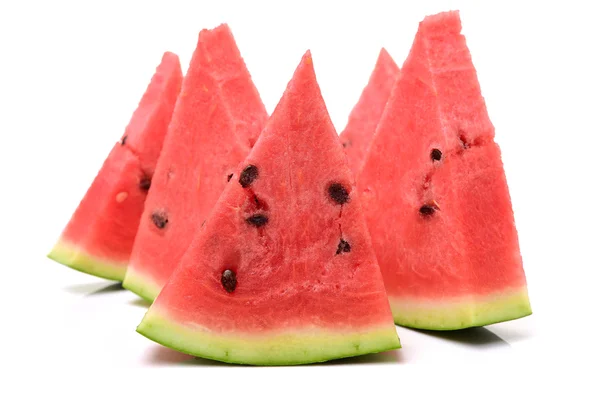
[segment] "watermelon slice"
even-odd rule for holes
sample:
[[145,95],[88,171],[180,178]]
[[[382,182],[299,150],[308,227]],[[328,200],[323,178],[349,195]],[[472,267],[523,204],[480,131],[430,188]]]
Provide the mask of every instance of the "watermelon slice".
[[120,141],[115,144],[88,190],[84,196],[48,257],[60,263],[86,273],[113,280],[121,281],[124,277],[145,201],[154,173],[155,167],[173,111],[183,78],[178,55],[167,51],[163,56]]
[[370,143],[385,107],[400,69],[386,50],[382,48],[380,52],[374,69],[357,103],[353,108],[350,114],[345,128],[340,135],[340,139],[347,155],[350,166],[355,174],[360,170]]
[[387,350],[400,347],[381,275],[372,248],[351,173],[334,127],[330,120],[315,77],[311,56],[308,52],[302,60],[259,140],[245,162],[237,169],[206,223],[199,231],[182,261],[137,328],[138,332],[159,343],[193,355],[233,363],[256,364],[300,364]]
[[370,147],[358,183],[373,243],[382,272],[396,323],[405,326],[436,330],[447,330],[484,325],[528,316],[531,310],[511,202],[499,147],[494,140],[494,128],[490,120],[462,29],[458,10],[429,16],[422,21]]
[[199,34],[197,46],[191,60],[174,113],[165,144],[157,166],[156,175],[147,200],[124,283],[124,287],[151,302],[159,292],[192,240],[194,232],[201,226],[238,165],[248,154],[266,122],[268,115],[238,49],[231,31],[225,23],[211,30],[204,29]]

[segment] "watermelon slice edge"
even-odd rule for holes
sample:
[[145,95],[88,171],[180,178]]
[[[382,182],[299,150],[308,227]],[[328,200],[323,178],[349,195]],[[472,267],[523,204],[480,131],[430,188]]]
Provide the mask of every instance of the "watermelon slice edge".
[[323,362],[331,360],[392,350],[401,348],[395,328],[389,326],[372,327],[368,330],[344,333],[337,330],[321,330],[315,329],[304,332],[296,330],[285,333],[262,335],[245,335],[241,334],[227,335],[213,333],[193,324],[183,325],[172,321],[168,314],[155,310],[151,314],[147,315],[137,328],[137,332],[151,340],[165,346],[184,353],[196,355],[204,358],[233,364],[270,365],[293,365]]

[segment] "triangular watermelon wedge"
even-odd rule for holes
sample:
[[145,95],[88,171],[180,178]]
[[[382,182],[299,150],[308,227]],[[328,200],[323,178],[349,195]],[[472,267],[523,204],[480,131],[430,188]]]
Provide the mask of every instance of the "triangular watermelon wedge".
[[531,310],[510,197],[499,147],[494,140],[494,128],[489,118],[465,38],[461,33],[461,21],[457,11],[427,17],[422,21],[372,142],[358,181],[365,212],[373,243],[385,282],[396,323],[412,327],[437,330],[446,330],[485,325],[527,316]]
[[181,85],[183,77],[178,56],[170,52],[165,52],[119,143],[116,143],[84,196],[48,257],[60,263],[86,273],[113,280],[121,281],[124,277],[145,201],[154,173],[155,166],[158,159]]
[[340,139],[347,155],[349,164],[355,175],[360,170],[372,138],[383,113],[394,84],[398,76],[400,69],[386,50],[382,48],[368,82],[361,93],[359,100],[353,108],[350,114],[345,128],[340,135]]
[[249,156],[235,173],[204,226],[199,231],[182,261],[137,328],[138,332],[159,343],[193,355],[232,363],[255,364],[295,364],[316,362],[398,348],[400,345],[382,280],[359,203],[353,177],[323,100],[313,69],[311,56],[308,52],[302,60],[266,127]]
[[204,29],[199,33],[197,45],[186,74],[156,171],[155,177],[146,204],[123,286],[149,301],[153,301],[188,247],[194,233],[207,217],[237,166],[249,153],[266,122],[268,115],[244,62],[228,25],[223,24],[213,29]]

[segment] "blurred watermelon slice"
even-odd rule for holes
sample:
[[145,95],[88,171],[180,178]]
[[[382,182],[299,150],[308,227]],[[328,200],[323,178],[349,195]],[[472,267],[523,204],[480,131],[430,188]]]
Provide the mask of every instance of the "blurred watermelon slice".
[[84,196],[48,257],[67,266],[86,273],[113,280],[121,281],[125,274],[134,240],[143,210],[145,200],[153,178],[155,166],[158,159],[181,85],[182,73],[178,56],[166,51],[119,143],[115,144],[88,190]]
[[494,141],[494,128],[489,118],[465,38],[461,33],[461,22],[458,12],[449,12],[427,17],[420,24],[409,55],[403,66],[369,149],[358,183],[373,243],[382,272],[396,323],[412,327],[439,330],[446,330],[485,325],[527,316],[531,310],[510,197],[499,147]]
[[346,127],[340,134],[340,139],[348,157],[349,164],[355,174],[359,171],[363,163],[369,145],[382,115],[395,82],[398,76],[400,69],[386,50],[382,48],[380,52],[374,69],[358,101],[350,113]]

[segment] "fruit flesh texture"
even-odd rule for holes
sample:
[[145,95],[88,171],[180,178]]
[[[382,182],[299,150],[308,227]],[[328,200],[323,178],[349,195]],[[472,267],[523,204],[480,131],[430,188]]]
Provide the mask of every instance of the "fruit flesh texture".
[[[125,287],[149,301],[153,301],[189,245],[195,231],[204,221],[227,183],[227,177],[248,154],[266,121],[267,113],[237,47],[229,27],[224,24],[210,30],[202,30],[199,35],[198,43],[186,75],[152,185],[149,193],[124,283]],[[164,213],[168,221],[163,228],[156,227],[151,216],[158,212]]]
[[363,90],[359,100],[350,113],[346,127],[340,134],[340,139],[344,148],[350,166],[355,174],[360,170],[370,142],[374,134],[400,69],[386,50],[382,48],[379,55],[374,69],[367,84]]
[[[181,87],[183,78],[178,57],[174,53],[166,52],[163,56],[163,64],[171,66],[175,72],[174,74],[156,74],[153,78],[153,85],[165,85],[172,90],[162,91],[148,91],[141,102],[126,129],[122,139],[126,137],[124,145],[138,157],[141,169],[149,176],[153,175],[164,141],[166,134]],[[156,112],[157,108],[162,111]]]
[[[465,38],[461,33],[461,24],[458,12],[449,12],[427,17],[420,25],[410,53],[403,67],[374,138],[359,179],[359,186],[371,235],[396,322],[401,325],[430,329],[455,329],[492,323],[521,317],[531,314],[513,212],[499,147],[494,141],[494,128],[489,118]],[[424,205],[433,205],[437,207],[431,215],[423,215],[419,210]],[[432,149],[442,150],[442,160],[432,161]]]
[[[137,328],[140,333],[167,346],[198,356],[234,363],[263,364],[299,364],[386,350],[400,347],[380,272],[372,249],[350,170],[322,98],[314,73],[311,55],[306,53],[272,116],[253,150],[234,175],[204,226],[199,231],[182,261]],[[341,205],[333,201],[327,191],[332,182],[339,182],[348,190],[349,201]],[[245,189],[239,182],[240,172],[248,165],[257,166],[259,176]],[[237,286],[229,293],[221,282],[222,272],[228,269],[236,272]],[[269,219],[261,228],[246,223],[248,217],[261,213]],[[336,253],[342,238],[351,245],[350,251]]]
[[113,280],[123,280],[147,193],[142,181],[151,182],[156,162],[170,120],[182,79],[182,73],[177,55],[166,51],[130,121],[120,142],[115,144],[64,230],[55,246],[48,256],[58,262],[83,272]]

